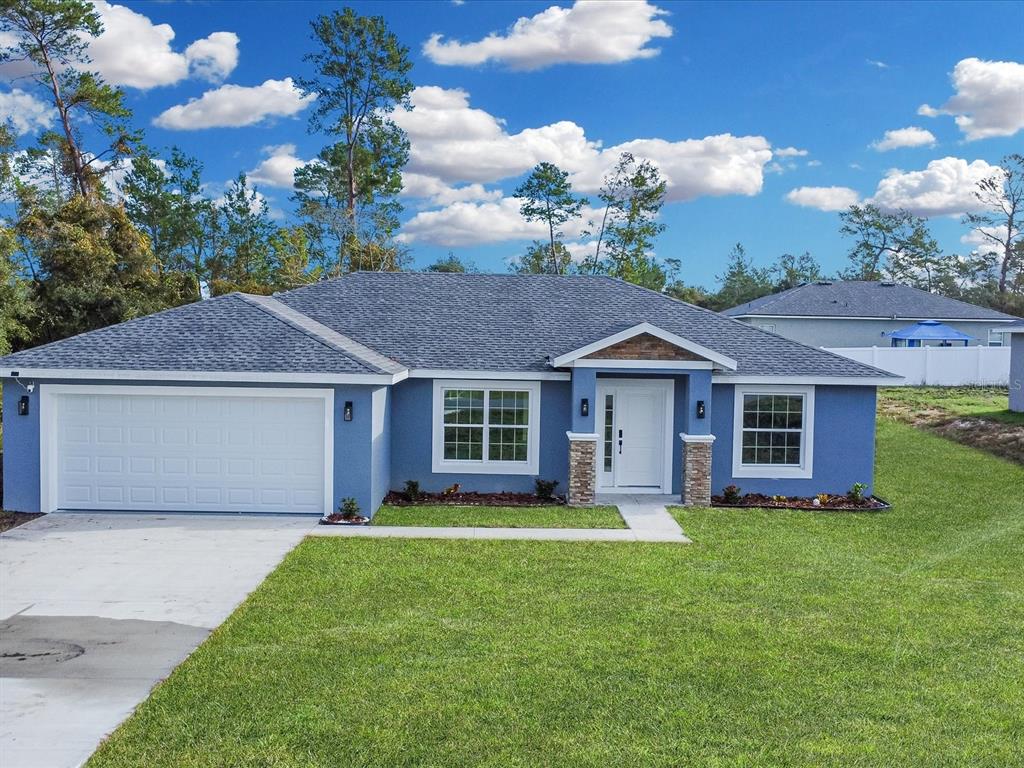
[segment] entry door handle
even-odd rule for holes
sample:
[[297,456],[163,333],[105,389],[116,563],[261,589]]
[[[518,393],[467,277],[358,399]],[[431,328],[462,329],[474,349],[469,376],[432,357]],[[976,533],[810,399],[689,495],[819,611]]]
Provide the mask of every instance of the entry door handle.
[[622,446],[623,442],[622,437],[624,432],[620,429],[618,432],[618,443],[619,453],[621,456],[622,450]]

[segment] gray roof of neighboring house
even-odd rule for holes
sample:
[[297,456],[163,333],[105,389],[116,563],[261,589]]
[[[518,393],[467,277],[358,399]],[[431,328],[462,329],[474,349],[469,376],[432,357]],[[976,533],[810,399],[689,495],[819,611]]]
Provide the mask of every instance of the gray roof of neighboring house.
[[723,314],[730,316],[795,316],[861,318],[1009,321],[1017,319],[998,311],[927,292],[911,286],[889,282],[863,281],[822,281],[802,285],[725,310]]
[[872,367],[801,344],[620,280],[597,276],[506,275],[363,272],[275,295],[276,302],[307,317],[311,322],[298,322],[294,314],[236,294],[207,300],[12,355],[0,361],[3,367],[45,368],[368,373],[390,372],[384,366],[346,351],[368,350],[410,368],[503,371],[549,371],[548,360],[646,321],[738,361],[737,374],[758,375],[868,377],[888,375]]

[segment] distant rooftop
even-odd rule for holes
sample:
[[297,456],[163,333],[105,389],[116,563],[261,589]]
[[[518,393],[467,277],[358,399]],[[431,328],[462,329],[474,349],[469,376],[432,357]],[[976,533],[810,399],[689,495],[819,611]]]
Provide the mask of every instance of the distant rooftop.
[[727,309],[722,314],[733,317],[756,316],[789,316],[898,319],[974,320],[1011,322],[1019,319],[1005,313],[932,293],[908,285],[884,281],[823,281],[806,284]]

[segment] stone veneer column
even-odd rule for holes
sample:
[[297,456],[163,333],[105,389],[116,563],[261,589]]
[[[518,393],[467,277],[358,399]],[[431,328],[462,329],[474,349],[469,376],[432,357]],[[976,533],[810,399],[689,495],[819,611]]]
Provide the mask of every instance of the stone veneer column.
[[682,443],[682,491],[681,498],[683,506],[711,506],[711,484],[712,446],[715,439],[715,435],[692,435],[680,432]]
[[566,433],[569,440],[569,472],[567,501],[570,506],[581,506],[592,505],[594,501],[596,478],[596,451],[598,435],[593,433],[579,433],[570,431]]

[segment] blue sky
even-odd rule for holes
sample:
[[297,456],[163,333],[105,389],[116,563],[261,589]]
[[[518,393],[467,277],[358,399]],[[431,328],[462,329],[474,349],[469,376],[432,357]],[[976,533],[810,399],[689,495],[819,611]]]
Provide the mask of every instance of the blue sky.
[[[858,199],[926,214],[946,251],[970,251],[959,216],[970,204],[970,189],[1004,154],[1024,148],[1024,53],[1019,32],[1024,26],[1024,3],[626,3],[466,2],[352,3],[359,13],[381,15],[412,53],[416,108],[398,119],[413,140],[404,236],[419,267],[451,250],[488,271],[505,269],[505,260],[520,253],[535,233],[519,220],[511,192],[532,163],[548,159],[570,170],[578,187],[593,190],[622,147],[658,162],[672,183],[657,255],[682,259],[685,282],[711,285],[733,243],[742,242],[758,264],[808,249],[829,271],[843,267],[845,250],[834,209]],[[108,25],[104,45],[94,50],[95,65],[110,81],[123,84],[148,143],[160,149],[175,144],[201,159],[213,191],[241,171],[251,171],[277,215],[287,218],[290,170],[330,140],[307,132],[308,108],[287,79],[310,73],[301,56],[310,50],[309,21],[337,4],[306,2],[99,3]],[[25,142],[48,121],[15,85],[0,85],[0,112],[22,117]],[[577,253],[587,247],[568,232]]]

